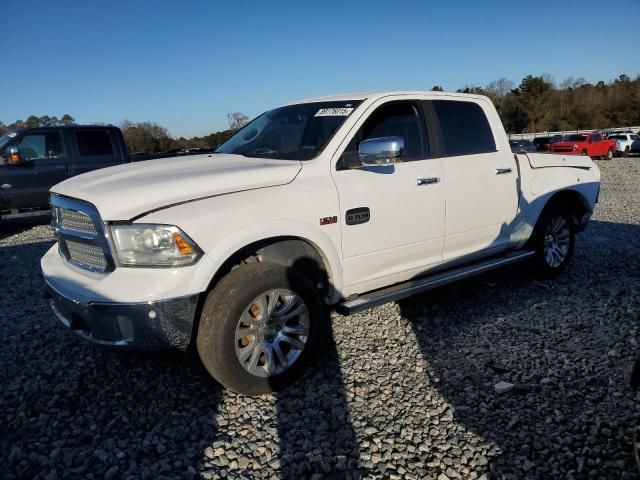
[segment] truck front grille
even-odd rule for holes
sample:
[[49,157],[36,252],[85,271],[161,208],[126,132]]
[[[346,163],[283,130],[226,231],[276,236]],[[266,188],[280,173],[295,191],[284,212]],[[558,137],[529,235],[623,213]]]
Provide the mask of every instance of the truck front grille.
[[86,265],[90,270],[104,272],[107,267],[107,262],[102,248],[95,245],[81,243],[67,239],[65,239],[66,248],[69,254],[69,260],[70,260],[77,265]]
[[59,227],[70,230],[85,233],[96,235],[97,233],[96,228],[90,216],[84,213],[67,209],[56,207],[56,213],[58,220]]
[[101,273],[114,270],[115,266],[111,252],[104,229],[104,225],[96,208],[92,205],[78,200],[52,195],[51,202],[53,210],[52,227],[58,238],[59,252],[70,264],[89,271]]

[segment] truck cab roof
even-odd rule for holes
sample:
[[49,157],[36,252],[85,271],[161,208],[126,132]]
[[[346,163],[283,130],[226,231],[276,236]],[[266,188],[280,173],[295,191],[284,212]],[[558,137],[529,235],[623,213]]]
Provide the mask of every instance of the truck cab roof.
[[315,97],[297,100],[289,103],[288,105],[307,103],[341,101],[346,101],[350,100],[357,101],[362,101],[370,99],[374,100],[394,95],[421,95],[468,98],[486,98],[482,95],[469,93],[449,92],[445,92],[426,90],[389,90],[387,91],[359,92]]
[[12,130],[12,132],[20,133],[28,131],[34,132],[55,129],[72,129],[76,130],[81,129],[110,129],[119,128],[112,125],[50,125],[52,126],[30,127],[22,127]]

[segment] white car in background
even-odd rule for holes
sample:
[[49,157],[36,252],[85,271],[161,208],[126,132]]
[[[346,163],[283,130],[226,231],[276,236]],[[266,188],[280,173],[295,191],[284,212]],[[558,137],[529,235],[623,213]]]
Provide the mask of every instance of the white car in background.
[[635,140],[640,140],[640,136],[636,134],[630,133],[617,133],[609,135],[608,139],[616,139],[617,143],[616,155],[620,157],[629,155],[631,146]]

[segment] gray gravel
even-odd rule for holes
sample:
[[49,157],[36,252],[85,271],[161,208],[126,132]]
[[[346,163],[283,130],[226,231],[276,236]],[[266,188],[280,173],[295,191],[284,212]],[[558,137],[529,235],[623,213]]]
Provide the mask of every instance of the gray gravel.
[[[640,345],[640,158],[601,162],[603,186],[594,221],[578,241],[573,265],[555,281],[537,281],[521,266],[486,275],[396,304],[391,304],[351,317],[332,316],[334,342],[301,382],[281,394],[249,399],[219,389],[193,355],[116,353],[87,343],[59,326],[42,297],[38,260],[52,242],[47,226],[33,221],[4,223],[0,227],[0,367],[0,468],[3,478],[260,478],[405,478],[410,479],[637,478],[631,450],[634,421],[640,414],[639,395],[628,388],[629,370]],[[513,390],[498,395],[493,388],[500,380],[516,385]]]

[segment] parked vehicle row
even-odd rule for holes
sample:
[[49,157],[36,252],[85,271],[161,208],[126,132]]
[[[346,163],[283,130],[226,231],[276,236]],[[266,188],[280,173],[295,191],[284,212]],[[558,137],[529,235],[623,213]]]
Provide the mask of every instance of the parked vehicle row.
[[536,137],[532,141],[538,152],[545,152],[550,150],[552,144],[556,143],[562,140],[562,135],[555,135],[551,136]]
[[[513,151],[531,151],[530,141],[538,152],[550,151],[554,153],[588,155],[597,157],[608,158],[612,156],[626,156],[640,153],[640,132],[634,132],[630,130],[610,130],[600,132],[596,131],[585,133],[576,132],[575,134],[559,135],[559,134],[536,137],[531,140],[517,139],[510,140]],[[613,140],[616,144],[614,149],[612,143],[601,143],[599,142]],[[565,143],[562,145],[554,146],[559,143]]]
[[586,227],[598,197],[601,172],[589,157],[565,157],[536,153],[513,154],[496,109],[488,98],[471,94],[428,92],[382,92],[304,100],[268,111],[245,126],[212,154],[119,165],[69,179],[52,187],[53,223],[58,242],[40,260],[53,311],[65,326],[91,341],[122,348],[184,348],[194,344],[208,372],[224,386],[248,395],[277,390],[298,377],[320,347],[327,328],[326,307],[333,306],[346,315],[526,259],[544,276],[560,275],[573,255],[575,235]]
[[592,132],[590,133],[566,135],[561,141],[551,145],[551,153],[570,155],[577,155],[588,156],[594,158],[605,158],[609,160],[613,158],[617,148],[616,140],[609,139],[605,139],[600,132]]

